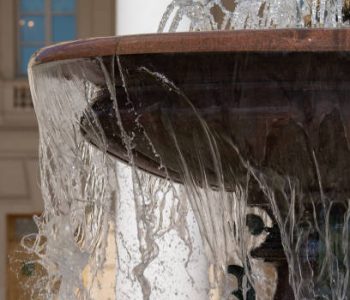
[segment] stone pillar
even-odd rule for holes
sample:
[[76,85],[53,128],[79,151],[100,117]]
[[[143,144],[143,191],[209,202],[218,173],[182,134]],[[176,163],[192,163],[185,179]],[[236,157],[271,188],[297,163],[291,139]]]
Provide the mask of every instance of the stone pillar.
[[[161,299],[174,300],[183,299],[200,300],[207,299],[208,287],[208,268],[197,224],[191,210],[187,217],[194,250],[187,268],[184,265],[190,251],[173,230],[168,233],[157,242],[160,252],[158,256],[145,271],[145,276],[150,280],[152,291],[150,299]],[[118,300],[130,299],[134,300],[143,299],[140,285],[132,274],[132,270],[140,261],[140,254],[137,233],[136,214],[132,191],[131,172],[130,168],[118,162],[121,195],[121,200],[116,209],[116,235],[118,259],[117,258],[116,296]],[[162,15],[170,1],[166,0],[117,0],[116,10],[116,35],[121,35],[145,33],[155,33]]]

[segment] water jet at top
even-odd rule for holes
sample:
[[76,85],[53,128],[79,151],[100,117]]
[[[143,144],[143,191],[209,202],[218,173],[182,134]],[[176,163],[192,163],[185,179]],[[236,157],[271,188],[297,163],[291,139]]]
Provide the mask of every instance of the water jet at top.
[[[89,292],[80,276],[88,263],[96,273],[103,263],[104,245],[108,225],[106,219],[114,205],[118,214],[121,186],[115,159],[123,161],[130,166],[133,188],[130,200],[134,202],[140,255],[128,279],[139,284],[143,299],[152,299],[154,293],[165,293],[157,284],[157,274],[152,278],[148,271],[159,255],[159,242],[169,232],[175,233],[188,253],[183,265],[187,269],[193,249],[187,222],[187,200],[195,214],[209,266],[210,285],[207,297],[216,299],[350,299],[349,231],[350,211],[348,187],[350,164],[348,133],[350,128],[349,83],[350,32],[347,28],[347,4],[324,1],[302,2],[255,1],[249,4],[243,1],[172,1],[163,17],[158,31],[175,31],[185,18],[191,32],[103,38],[65,43],[43,49],[34,56],[30,65],[30,81],[40,128],[42,185],[46,208],[40,228],[43,236],[53,235],[46,241],[46,251],[41,252],[42,263],[52,274],[43,289],[62,298],[89,297]],[[67,241],[65,246],[69,251],[70,263],[77,268],[73,281],[67,274],[67,263],[51,251],[63,237]],[[186,291],[174,291],[174,300],[189,297]],[[132,295],[117,294],[118,299],[134,299]],[[188,280],[195,288],[197,279],[189,275]],[[56,228],[63,222],[70,225],[63,230]],[[207,31],[230,28],[230,31]]]

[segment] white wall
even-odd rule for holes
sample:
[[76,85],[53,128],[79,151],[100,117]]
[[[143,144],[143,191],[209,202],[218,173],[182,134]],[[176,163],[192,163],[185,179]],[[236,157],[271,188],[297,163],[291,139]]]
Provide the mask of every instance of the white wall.
[[167,5],[172,1],[170,0],[117,0],[117,12],[116,25],[117,35],[122,35],[144,33],[153,33],[157,32],[158,26],[163,13],[166,9]]
[[[173,0],[117,0],[116,10],[117,8],[116,29],[117,35],[123,35],[147,33],[156,33],[161,19],[167,7]],[[188,31],[189,25],[189,19],[184,18],[180,23],[176,31]],[[166,28],[168,28],[169,24],[168,22]],[[175,9],[173,13],[177,10]]]

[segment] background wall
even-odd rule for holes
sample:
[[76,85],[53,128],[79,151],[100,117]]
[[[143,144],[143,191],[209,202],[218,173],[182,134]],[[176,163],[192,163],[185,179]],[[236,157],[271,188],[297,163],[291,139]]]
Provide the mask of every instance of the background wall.
[[[9,245],[8,236],[10,229],[7,225],[8,216],[21,215],[29,215],[42,212],[43,207],[39,186],[38,153],[38,130],[30,94],[27,77],[18,75],[16,70],[18,62],[17,55],[19,48],[18,36],[19,28],[19,4],[26,0],[0,0],[0,300],[5,300],[7,287],[10,282],[6,271],[8,262],[7,249]],[[76,0],[77,6],[77,38],[81,38],[93,36],[114,35],[115,31],[115,0]],[[46,4],[50,0],[44,0]]]
[[124,35],[130,34],[145,33],[153,33],[157,32],[158,27],[161,17],[167,6],[171,1],[169,0],[117,0],[116,13],[116,30],[117,34]]
[[[166,10],[167,6],[173,1],[171,0],[117,0],[116,13],[116,31],[118,35],[138,34],[143,33],[156,33],[161,19],[163,14]],[[180,24],[178,31],[187,31],[188,23],[184,19]]]

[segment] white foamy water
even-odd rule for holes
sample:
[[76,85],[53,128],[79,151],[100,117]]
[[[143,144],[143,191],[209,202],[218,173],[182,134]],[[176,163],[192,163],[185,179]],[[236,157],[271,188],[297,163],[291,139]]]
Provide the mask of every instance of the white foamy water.
[[185,20],[190,20],[188,31],[234,30],[243,29],[292,28],[315,27],[334,28],[348,26],[349,22],[347,15],[348,13],[348,3],[343,0],[283,0],[207,0],[173,0],[169,5],[162,18],[158,31],[161,32],[168,31],[172,32],[177,31],[179,24]]

